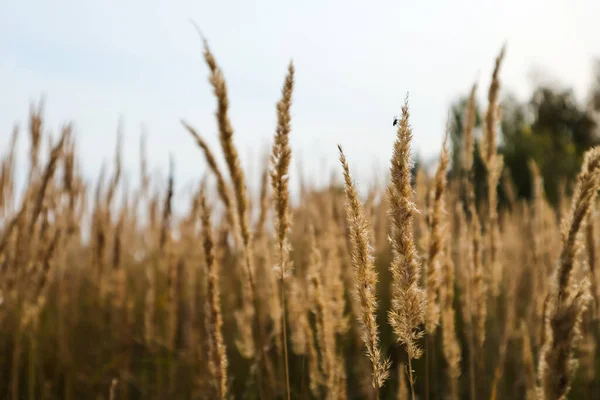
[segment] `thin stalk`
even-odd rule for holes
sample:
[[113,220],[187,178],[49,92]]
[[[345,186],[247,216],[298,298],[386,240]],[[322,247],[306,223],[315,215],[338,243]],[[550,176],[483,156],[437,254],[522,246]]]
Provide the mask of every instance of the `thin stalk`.
[[284,284],[284,279],[283,268],[280,277],[280,288],[282,308],[282,332],[284,355],[284,364],[286,383],[286,390],[287,400],[290,400],[290,387],[289,376],[288,355],[287,336],[286,309],[285,301]]
[[475,379],[475,370],[474,365],[475,361],[474,352],[474,341],[472,335],[472,331],[469,336],[469,364],[470,386],[470,395],[472,400],[476,400]]
[[35,393],[36,371],[36,343],[33,331],[30,336],[29,346],[29,350],[30,354],[29,353],[28,374],[29,374],[28,379],[28,392],[29,400],[36,400]]
[[[273,379],[273,373],[271,364],[269,362],[262,330],[263,322],[262,315],[260,311],[260,304],[254,281],[250,267],[250,265],[247,261],[246,263],[248,270],[248,278],[251,288],[255,311],[257,327],[257,340],[259,345],[261,349],[260,353],[258,357],[263,359],[264,365],[267,371],[267,374],[269,378],[270,385],[273,389],[275,387],[275,383]],[[260,381],[262,381],[261,375],[259,374]],[[287,369],[287,363],[286,366]]]
[[21,347],[22,335],[21,330],[19,327],[16,333],[16,338],[15,343],[12,360],[12,373],[11,392],[14,399],[19,399],[20,363]]
[[412,371],[412,359],[409,354],[408,356],[408,360],[409,374],[409,380],[411,391],[411,399],[414,400],[416,399],[414,388],[413,376]]

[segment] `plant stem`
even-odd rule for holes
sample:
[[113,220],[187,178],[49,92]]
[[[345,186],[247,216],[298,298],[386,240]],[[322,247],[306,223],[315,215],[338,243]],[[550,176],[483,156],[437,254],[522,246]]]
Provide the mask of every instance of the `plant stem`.
[[[262,320],[262,315],[260,311],[260,304],[258,294],[256,290],[256,286],[254,282],[249,260],[247,258],[248,256],[246,248],[245,252],[247,272],[252,294],[255,310],[257,329],[257,338],[260,349],[260,353],[257,358],[263,360],[270,384],[270,388],[275,389],[275,384],[273,376],[272,366],[268,361],[262,330],[263,325]],[[262,386],[262,375],[258,372],[258,383],[259,387]],[[287,369],[287,362],[286,367]],[[260,363],[259,368],[260,370]]]
[[413,378],[412,369],[412,363],[410,355],[408,355],[408,359],[409,375],[409,380],[411,391],[411,399],[414,400],[416,399],[415,395]]
[[29,380],[28,385],[28,395],[30,400],[35,400],[35,396],[36,368],[36,351],[35,334],[35,330],[30,334],[29,359],[29,372],[28,370],[29,375],[28,380]]
[[475,361],[474,352],[474,345],[473,341],[472,328],[469,337],[469,344],[468,342],[469,350],[469,363],[470,385],[470,391],[471,399],[474,400],[476,399],[475,380],[475,370],[474,365]]
[[280,277],[281,294],[282,312],[282,331],[283,341],[284,357],[284,361],[286,384],[286,388],[287,400],[290,400],[290,390],[289,375],[288,358],[287,337],[287,333],[285,305],[284,279],[283,268]]
[[22,334],[20,328],[18,328],[16,333],[16,337],[13,354],[12,361],[12,379],[11,388],[12,398],[17,399],[19,398],[20,370],[20,359]]

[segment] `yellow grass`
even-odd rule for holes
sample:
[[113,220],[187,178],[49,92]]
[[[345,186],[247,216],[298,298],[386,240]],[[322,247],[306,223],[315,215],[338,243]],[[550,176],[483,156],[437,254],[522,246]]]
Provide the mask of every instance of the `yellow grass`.
[[198,146],[198,158],[206,162],[213,179],[202,181],[186,216],[173,213],[173,170],[166,186],[154,191],[142,150],[140,182],[133,190],[122,185],[120,144],[116,149],[115,172],[106,185],[103,171],[92,188],[77,167],[81,161],[70,126],[65,126],[46,157],[39,153],[45,136],[41,109],[33,109],[29,122],[30,167],[23,196],[15,193],[15,134],[0,163],[0,391],[2,398],[21,399],[417,399],[535,399],[583,398],[598,393],[598,293],[596,193],[600,186],[600,148],[588,151],[569,207],[553,209],[545,199],[541,178],[532,162],[534,196],[530,204],[513,198],[506,207],[498,207],[497,186],[512,187],[496,149],[502,50],[493,72],[481,149],[488,191],[482,200],[475,197],[473,174],[475,85],[464,117],[462,165],[451,165],[445,141],[436,175],[429,177],[421,169],[413,179],[409,98],[405,100],[394,146],[389,150],[390,181],[363,200],[358,194],[367,182],[355,182],[350,172],[354,155],[340,152],[342,185],[317,190],[305,183],[299,202],[290,199],[288,170],[294,155],[288,139],[294,132],[291,117],[295,67],[290,63],[276,110],[277,119],[271,157],[263,172],[259,199],[249,198],[228,113],[229,105],[225,77],[205,41],[205,56],[215,97],[220,146],[228,169],[218,167],[217,154],[194,127],[182,123]]

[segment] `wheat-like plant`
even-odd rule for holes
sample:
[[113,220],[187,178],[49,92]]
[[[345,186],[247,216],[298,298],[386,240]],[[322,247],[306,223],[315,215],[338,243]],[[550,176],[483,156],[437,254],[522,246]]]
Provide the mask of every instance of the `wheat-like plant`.
[[[302,173],[305,162],[298,156],[299,178],[290,172],[292,98],[296,101],[295,66],[290,62],[276,107],[275,134],[267,154],[261,154],[255,183],[243,167],[235,142],[225,76],[205,40],[204,56],[216,102],[218,150],[191,125],[181,120],[205,159],[191,185],[175,182],[174,160],[180,169],[189,169],[173,151],[169,168],[150,173],[144,132],[139,141],[139,175],[130,180],[128,141],[120,122],[113,155],[93,178],[87,176],[73,124],[65,123],[51,136],[41,103],[31,108],[26,132],[15,126],[0,157],[0,360],[0,386],[7,399],[98,398],[133,400],[140,398],[241,399],[438,399],[539,399],[594,398],[597,391],[598,329],[597,192],[600,187],[600,148],[586,151],[578,178],[554,177],[536,130],[518,129],[528,137],[521,150],[536,150],[523,163],[525,174],[504,167],[515,163],[500,136],[507,137],[501,109],[500,74],[505,49],[497,57],[487,95],[487,108],[480,116],[475,84],[462,107],[453,109],[436,165],[412,164],[412,131],[407,97],[396,125],[389,175],[370,182],[363,194],[353,179],[364,172],[350,167],[343,150],[338,148],[343,175],[336,173],[322,186]],[[558,193],[545,193],[551,185]]]
[[600,148],[594,148],[586,153],[581,171],[578,177],[569,214],[562,224],[562,249],[557,267],[553,276],[553,283],[546,312],[546,335],[538,366],[538,373],[541,384],[540,391],[545,399],[564,399],[569,394],[572,379],[577,364],[574,354],[580,334],[581,318],[589,301],[589,280],[585,278],[579,282],[574,281],[574,271],[581,246],[581,229],[595,203],[597,192],[600,187]]
[[391,183],[388,187],[389,211],[392,227],[390,238],[393,256],[390,268],[392,275],[392,302],[388,317],[389,322],[393,329],[398,341],[405,346],[408,356],[408,369],[413,400],[415,398],[412,368],[412,360],[418,359],[422,354],[422,350],[418,342],[424,333],[419,326],[425,321],[427,299],[424,290],[419,286],[421,271],[421,267],[413,237],[413,217],[417,211],[412,201],[413,197],[410,179],[411,156],[410,147],[412,136],[409,120],[408,95],[402,108],[402,116],[399,124],[391,164]]
[[377,274],[373,259],[372,248],[369,242],[368,222],[364,213],[363,206],[358,197],[345,156],[340,145],[338,146],[345,182],[347,217],[350,231],[352,259],[355,271],[355,279],[354,294],[360,306],[361,336],[366,348],[366,353],[372,364],[372,384],[374,388],[381,389],[389,375],[390,363],[388,359],[384,359],[379,345],[379,331],[376,319],[377,311],[377,300],[376,296]]

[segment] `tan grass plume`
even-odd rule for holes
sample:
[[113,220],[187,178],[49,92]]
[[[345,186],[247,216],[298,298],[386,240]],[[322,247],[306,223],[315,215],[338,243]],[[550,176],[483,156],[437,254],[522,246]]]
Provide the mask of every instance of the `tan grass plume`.
[[289,369],[288,364],[286,313],[285,296],[285,280],[291,269],[289,258],[290,247],[288,237],[290,227],[288,174],[291,157],[291,149],[289,143],[289,136],[291,129],[291,117],[290,112],[294,82],[294,65],[290,62],[282,90],[282,98],[277,104],[277,126],[271,156],[271,172],[272,198],[276,221],[275,227],[277,240],[278,273],[280,282],[280,294],[282,309],[282,330],[283,340],[287,398],[290,399]]
[[367,356],[372,364],[372,386],[378,389],[382,387],[389,375],[390,363],[388,359],[384,359],[380,349],[378,324],[376,320],[377,310],[377,304],[376,289],[378,277],[374,262],[373,250],[369,241],[369,225],[349,171],[349,167],[341,147],[338,145],[340,162],[343,168],[346,196],[346,205],[347,217],[350,233],[352,260],[355,272],[355,278],[354,295],[357,299],[360,309],[361,338],[365,344]]
[[439,323],[440,315],[440,306],[438,297],[440,286],[441,262],[443,262],[443,253],[445,250],[445,241],[447,238],[447,228],[445,219],[445,194],[447,182],[446,176],[449,163],[449,155],[447,146],[448,136],[449,132],[447,128],[444,138],[441,152],[439,158],[439,163],[434,178],[434,185],[430,193],[430,201],[429,224],[430,228],[428,251],[426,267],[427,301],[427,314],[425,324],[427,333],[430,334],[434,332],[436,327]]
[[574,282],[573,275],[581,248],[581,233],[582,227],[595,203],[597,192],[600,187],[600,146],[586,152],[573,197],[569,214],[562,222],[562,249],[557,267],[554,273],[547,311],[545,342],[541,352],[538,368],[538,374],[541,384],[540,390],[545,400],[564,399],[568,395],[577,363],[574,354],[580,334],[581,318],[589,300],[589,281],[586,277],[582,282]]
[[409,382],[414,395],[414,384],[411,360],[418,359],[422,354],[422,350],[418,342],[423,335],[420,325],[424,323],[427,304],[426,295],[424,291],[419,285],[421,274],[421,266],[413,236],[413,216],[418,212],[413,202],[413,192],[411,186],[411,158],[410,145],[412,134],[409,122],[408,95],[402,108],[402,116],[399,124],[391,162],[391,183],[388,187],[388,197],[390,204],[389,212],[392,225],[392,230],[390,236],[393,258],[390,268],[392,275],[392,300],[391,309],[388,314],[388,320],[393,329],[398,341],[405,346],[408,354],[408,362]]

